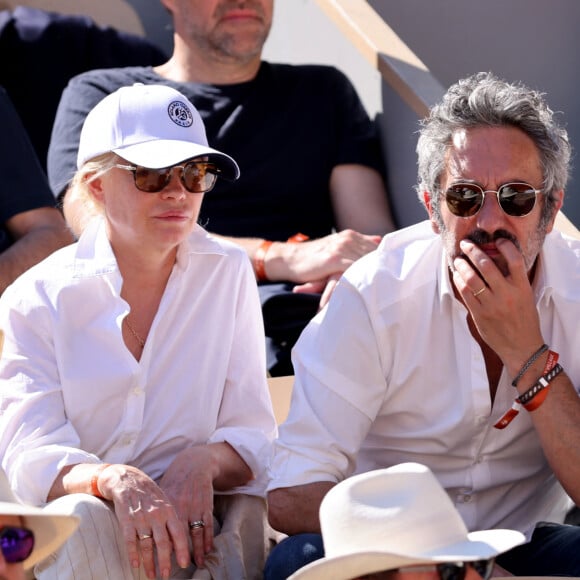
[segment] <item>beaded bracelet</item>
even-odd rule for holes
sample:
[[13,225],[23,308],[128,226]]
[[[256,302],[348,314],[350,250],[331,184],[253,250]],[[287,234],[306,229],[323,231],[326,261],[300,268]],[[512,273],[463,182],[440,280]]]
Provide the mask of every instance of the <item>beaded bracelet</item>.
[[548,345],[544,344],[527,360],[511,383],[513,387],[516,387],[518,382],[524,374],[537,359],[548,349]]
[[105,463],[100,465],[97,470],[93,474],[91,480],[91,489],[92,495],[101,499],[105,499],[103,495],[102,495],[98,486],[98,481],[99,477],[105,469],[112,464]]

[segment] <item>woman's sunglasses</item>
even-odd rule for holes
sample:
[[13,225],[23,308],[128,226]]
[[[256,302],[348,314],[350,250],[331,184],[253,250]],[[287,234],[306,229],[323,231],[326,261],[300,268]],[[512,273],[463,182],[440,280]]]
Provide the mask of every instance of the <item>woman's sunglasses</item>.
[[220,171],[214,164],[202,161],[192,161],[179,165],[174,165],[166,168],[156,169],[139,166],[116,164],[115,167],[121,169],[133,172],[135,187],[142,191],[150,193],[156,193],[161,191],[169,184],[174,170],[179,168],[181,182],[187,191],[193,193],[204,193],[210,191],[214,186]]
[[445,192],[445,198],[448,208],[454,215],[466,218],[475,216],[483,205],[486,193],[496,193],[499,205],[506,214],[513,217],[523,217],[529,214],[535,206],[537,194],[543,192],[524,182],[512,182],[501,185],[497,190],[485,190],[475,183],[457,183],[450,186]]
[[490,559],[465,562],[460,562],[444,563],[431,566],[414,566],[397,569],[401,573],[410,573],[431,572],[436,571],[440,580],[464,580],[466,576],[468,567],[472,567],[479,575],[484,580],[489,580],[493,571],[495,558]]
[[20,563],[27,559],[30,555],[34,547],[34,535],[32,531],[24,527],[6,526],[0,529],[0,546],[4,559],[8,563]]

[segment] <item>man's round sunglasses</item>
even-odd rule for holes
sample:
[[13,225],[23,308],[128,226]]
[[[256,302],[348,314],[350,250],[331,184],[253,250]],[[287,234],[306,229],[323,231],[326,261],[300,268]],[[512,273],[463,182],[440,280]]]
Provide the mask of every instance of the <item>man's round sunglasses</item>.
[[27,559],[30,555],[34,547],[34,535],[32,531],[24,527],[8,526],[0,528],[0,546],[4,559],[8,563],[20,563]]
[[161,191],[169,184],[174,170],[179,168],[181,182],[187,191],[193,193],[204,193],[210,191],[214,186],[220,171],[218,167],[211,163],[203,161],[191,161],[186,163],[158,169],[130,165],[116,164],[114,167],[132,172],[136,188],[142,191],[150,193],[156,193]]
[[482,207],[487,193],[494,193],[502,210],[508,215],[514,217],[523,217],[531,213],[535,205],[537,196],[543,190],[537,189],[525,182],[511,182],[502,185],[496,190],[485,190],[480,186],[474,183],[455,183],[446,190],[444,194],[448,209],[456,216],[467,218],[475,216]]
[[495,558],[465,562],[459,562],[443,563],[431,566],[416,566],[401,568],[397,572],[406,573],[415,572],[415,573],[436,571],[440,580],[464,580],[466,576],[468,567],[472,567],[484,580],[489,580],[493,571]]

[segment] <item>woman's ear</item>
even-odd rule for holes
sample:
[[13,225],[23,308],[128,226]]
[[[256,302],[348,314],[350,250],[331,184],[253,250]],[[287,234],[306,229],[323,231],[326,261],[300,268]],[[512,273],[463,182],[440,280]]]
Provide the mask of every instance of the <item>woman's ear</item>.
[[84,180],[89,191],[91,196],[98,202],[101,204],[104,202],[103,186],[101,177],[94,177],[95,173],[89,173],[84,176]]

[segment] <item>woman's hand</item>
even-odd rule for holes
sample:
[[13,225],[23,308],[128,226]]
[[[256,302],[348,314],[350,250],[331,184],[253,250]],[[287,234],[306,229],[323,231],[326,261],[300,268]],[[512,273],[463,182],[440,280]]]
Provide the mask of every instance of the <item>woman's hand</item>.
[[194,446],[180,452],[168,468],[160,482],[161,487],[175,508],[183,528],[189,531],[192,539],[195,566],[203,567],[205,555],[213,548],[214,531],[213,526],[213,502],[214,490],[225,491],[246,483],[254,476],[248,466],[237,452],[226,442]]
[[105,468],[99,475],[98,484],[99,489],[104,498],[113,502],[120,527],[126,542],[129,558],[133,568],[139,568],[141,561],[148,578],[156,578],[154,554],[156,550],[160,576],[168,579],[171,571],[171,557],[174,550],[179,565],[184,569],[191,564],[187,533],[171,501],[160,487],[146,474],[135,467],[119,464],[115,464]]
[[209,446],[203,445],[189,448],[181,452],[170,465],[160,482],[161,487],[175,508],[183,529],[190,533],[192,540],[194,559],[195,564],[199,567],[203,566],[205,556],[213,547],[213,497],[214,491],[213,482],[217,474],[217,466]]

